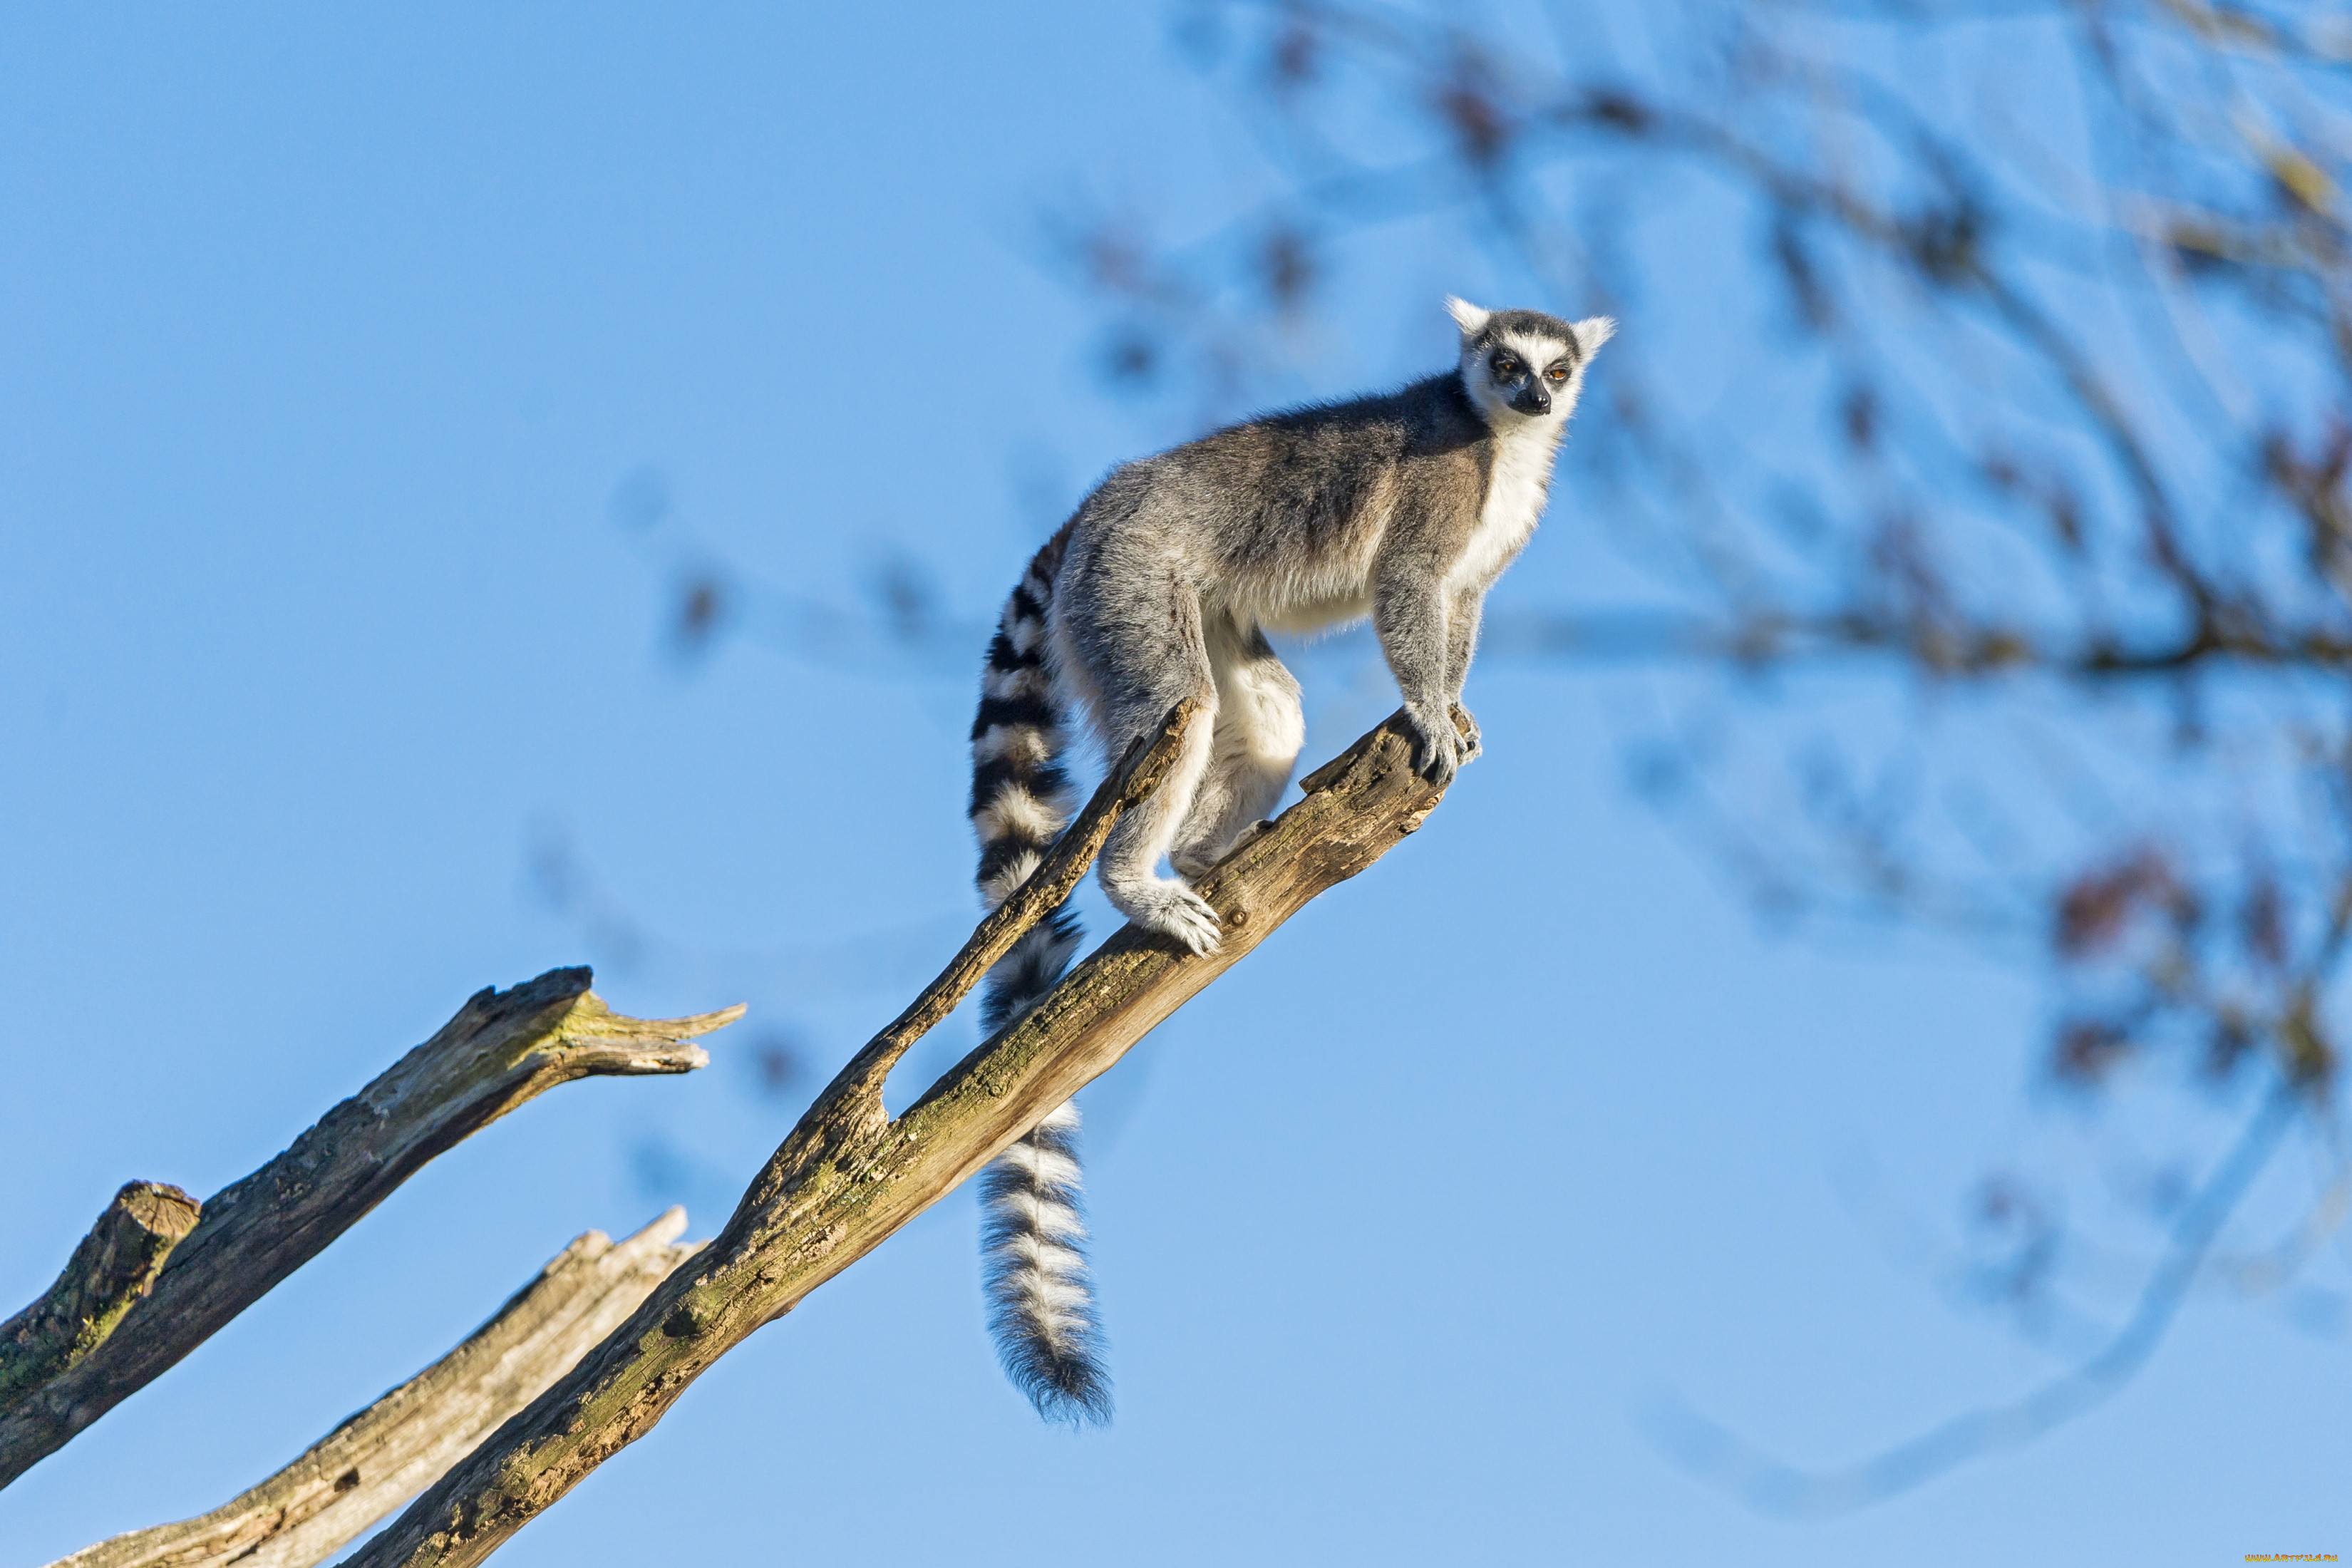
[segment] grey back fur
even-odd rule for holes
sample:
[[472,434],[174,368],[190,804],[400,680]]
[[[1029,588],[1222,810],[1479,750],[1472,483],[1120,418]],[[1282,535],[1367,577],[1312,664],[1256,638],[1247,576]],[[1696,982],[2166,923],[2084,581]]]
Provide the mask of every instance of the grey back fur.
[[1181,873],[1213,865],[1280,795],[1303,735],[1295,682],[1273,656],[1265,631],[1310,632],[1370,616],[1421,741],[1420,766],[1446,777],[1477,748],[1453,722],[1485,592],[1531,532],[1546,496],[1552,458],[1592,352],[1612,330],[1604,321],[1572,323],[1535,311],[1488,312],[1452,301],[1463,339],[1457,368],[1388,394],[1284,412],[1240,425],[1115,470],[1076,511],[1053,597],[1051,659],[1060,690],[1085,709],[1110,756],[1185,696],[1206,700],[1215,717],[1153,802],[1124,821],[1102,858],[1102,884],[1121,912],[1201,952],[1216,946],[1215,917],[1182,884],[1157,875],[1163,852]]

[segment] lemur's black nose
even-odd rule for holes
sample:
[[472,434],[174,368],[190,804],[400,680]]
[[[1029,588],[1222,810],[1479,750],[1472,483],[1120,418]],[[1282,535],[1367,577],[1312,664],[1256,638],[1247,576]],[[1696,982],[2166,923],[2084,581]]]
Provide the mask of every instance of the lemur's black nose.
[[1512,399],[1512,405],[1517,411],[1534,416],[1547,415],[1552,406],[1549,393],[1539,385],[1531,384]]

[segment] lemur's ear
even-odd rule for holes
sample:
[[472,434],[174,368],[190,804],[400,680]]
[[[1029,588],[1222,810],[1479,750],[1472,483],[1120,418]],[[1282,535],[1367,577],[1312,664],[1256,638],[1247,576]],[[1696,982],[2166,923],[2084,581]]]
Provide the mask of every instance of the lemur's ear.
[[1618,325],[1613,318],[1602,316],[1585,319],[1573,325],[1580,355],[1588,357],[1612,336]]
[[1444,307],[1464,335],[1472,336],[1483,331],[1490,319],[1492,312],[1475,306],[1458,297],[1449,296],[1444,300]]

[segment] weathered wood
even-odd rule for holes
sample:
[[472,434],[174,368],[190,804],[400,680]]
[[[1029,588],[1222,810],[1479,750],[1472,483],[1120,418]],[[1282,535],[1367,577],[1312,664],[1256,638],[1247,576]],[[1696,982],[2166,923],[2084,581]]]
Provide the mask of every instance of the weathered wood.
[[863,1097],[878,1112],[882,1083],[904,1053],[946,1016],[1027,931],[1070,897],[1123,813],[1151,795],[1177,759],[1183,734],[1198,709],[1189,699],[1172,707],[1158,731],[1137,738],[1071,826],[1059,836],[1035,870],[977,929],[943,972],[852,1061],[825,1098]]
[[503,993],[487,988],[468,1000],[450,1023],[304,1133],[283,1154],[207,1201],[194,1231],[172,1251],[145,1298],[133,1302],[106,1340],[72,1367],[25,1395],[0,1417],[0,1486],[5,1485],[129,1394],[152,1381],[333,1240],[431,1159],[527,1100],[562,1083],[590,1076],[683,1073],[706,1064],[708,1055],[688,1042],[741,1016],[740,1006],[687,1019],[651,1022],[614,1015],[591,990],[587,968],[557,969]]
[[550,1385],[629,1316],[655,1287],[698,1247],[676,1244],[686,1225],[685,1212],[675,1207],[618,1246],[593,1230],[577,1238],[470,1337],[429,1368],[354,1415],[276,1475],[202,1517],[122,1534],[59,1560],[49,1568],[297,1568],[318,1563],[438,1477]]
[[477,1563],[620,1448],[650,1430],[689,1384],[728,1351],[856,1260],[980,1168],[1050,1109],[1114,1064],[1143,1035],[1242,957],[1317,894],[1360,872],[1421,824],[1444,794],[1412,772],[1410,731],[1399,713],[1303,784],[1307,795],[1268,831],[1238,849],[1197,886],[1223,918],[1224,942],[1217,953],[1194,958],[1166,939],[1123,928],[1027,1015],[971,1054],[893,1121],[865,1099],[871,1076],[854,1061],[807,1112],[756,1179],[711,1248],[660,1285],[635,1314],[557,1384],[467,1458],[351,1560],[345,1568],[450,1568]]
[[132,1305],[150,1290],[171,1252],[198,1223],[200,1205],[178,1187],[150,1181],[123,1185],[75,1250],[55,1284],[41,1298],[0,1326],[0,1416],[89,1357],[111,1333]]

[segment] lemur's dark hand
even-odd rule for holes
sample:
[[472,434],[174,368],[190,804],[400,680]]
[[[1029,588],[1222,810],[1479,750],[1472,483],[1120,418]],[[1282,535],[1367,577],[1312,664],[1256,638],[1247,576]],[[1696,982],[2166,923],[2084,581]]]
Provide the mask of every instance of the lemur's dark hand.
[[1441,789],[1449,784],[1465,759],[1463,739],[1449,716],[1437,719],[1408,706],[1405,717],[1413,732],[1413,766],[1416,773]]

